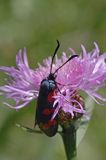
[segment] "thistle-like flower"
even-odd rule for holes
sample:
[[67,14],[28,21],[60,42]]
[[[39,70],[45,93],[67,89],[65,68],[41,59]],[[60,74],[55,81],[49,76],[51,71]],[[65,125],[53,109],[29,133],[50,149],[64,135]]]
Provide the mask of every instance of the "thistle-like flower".
[[[106,62],[105,64],[106,53],[101,54],[100,56],[100,52],[98,47],[96,43],[94,43],[95,47],[92,51],[88,53],[84,47],[85,46],[81,45],[82,51],[82,52],[79,56],[74,58],[66,64],[57,72],[56,81],[58,88],[58,90],[54,96],[53,94],[54,102],[53,107],[57,106],[54,112],[52,119],[58,114],[59,114],[60,120],[63,115],[63,119],[64,119],[64,115],[65,113],[65,118],[67,117],[70,119],[75,119],[82,116],[82,115],[86,115],[85,107],[84,104],[83,100],[81,96],[79,96],[79,92],[82,91],[91,97],[99,104],[99,100],[104,101],[106,101],[106,98],[104,98],[100,95],[97,93],[98,89],[104,87],[106,84],[105,85],[106,75]],[[4,72],[8,75],[9,79],[6,83],[5,85],[0,87],[0,94],[4,96],[5,96],[6,99],[11,99],[16,102],[15,103],[14,105],[9,104],[8,102],[4,102],[5,105],[9,106],[9,107],[17,110],[27,105],[33,100],[38,98],[41,81],[46,78],[47,78],[50,72],[51,58],[50,56],[48,59],[43,60],[43,64],[38,64],[38,68],[32,70],[29,66],[27,57],[25,48],[24,50],[19,50],[19,52],[16,56],[16,67],[8,67],[2,66],[0,67],[0,71]],[[54,73],[56,69],[57,69],[70,57],[65,54],[67,53],[63,53],[61,57],[62,58],[55,57],[55,61],[52,67]],[[74,50],[70,49],[72,53],[72,55],[76,54]]]

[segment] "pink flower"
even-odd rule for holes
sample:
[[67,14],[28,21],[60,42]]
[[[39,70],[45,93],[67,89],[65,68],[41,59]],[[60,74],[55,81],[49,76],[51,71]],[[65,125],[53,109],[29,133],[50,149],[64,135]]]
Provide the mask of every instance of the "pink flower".
[[[101,88],[105,86],[106,74],[106,62],[105,64],[106,53],[101,54],[100,56],[100,52],[98,47],[96,43],[94,43],[95,47],[91,52],[87,53],[87,52],[84,47],[85,46],[81,46],[82,50],[82,52],[79,56],[74,58],[66,64],[59,70],[58,69],[56,80],[59,90],[54,98],[54,107],[56,103],[57,104],[58,104],[56,109],[52,118],[54,118],[61,108],[65,113],[69,112],[71,115],[73,119],[76,112],[77,113],[85,114],[85,110],[81,103],[76,99],[73,99],[74,96],[76,92],[82,91],[89,95],[91,97],[98,103],[98,100],[105,101],[106,101],[106,98],[104,98],[100,95],[98,93],[99,88]],[[34,69],[34,70],[29,67],[28,61],[26,53],[26,52],[25,48],[24,51],[20,50],[16,57],[16,67],[8,67],[2,66],[0,67],[0,71],[2,71],[10,77],[10,79],[5,85],[0,87],[0,94],[5,96],[7,100],[8,99],[11,99],[15,101],[15,105],[14,106],[9,104],[10,103],[4,102],[4,103],[11,108],[18,109],[24,107],[33,100],[38,98],[40,86],[41,81],[45,78],[47,78],[50,73],[51,57],[48,57],[50,58],[44,60],[42,65],[38,63],[38,68]],[[55,57],[55,61],[53,65],[53,72],[66,61],[69,57],[64,53],[63,53],[61,58]],[[71,48],[72,54],[77,54]],[[79,105],[79,107],[75,107],[74,103]]]

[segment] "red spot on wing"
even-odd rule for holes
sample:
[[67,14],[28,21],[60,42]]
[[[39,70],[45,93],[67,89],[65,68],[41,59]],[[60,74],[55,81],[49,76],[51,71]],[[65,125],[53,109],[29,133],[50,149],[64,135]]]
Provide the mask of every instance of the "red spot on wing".
[[57,124],[56,120],[51,120],[47,123],[43,124],[43,129],[48,129],[52,126],[55,126]]
[[54,113],[55,109],[54,108],[50,109],[49,108],[45,108],[42,113],[43,115],[47,115],[46,116],[51,114]]
[[43,129],[46,130],[44,129],[49,129],[49,124],[47,123],[43,125]]
[[56,90],[54,90],[50,92],[47,98],[48,102],[53,102],[54,100],[53,96],[57,95],[56,94]]
[[49,122],[49,126],[56,125],[57,121],[56,123],[56,120],[52,119],[54,120],[50,120]]
[[51,114],[51,110],[47,108],[43,110],[42,114],[46,115],[50,115]]

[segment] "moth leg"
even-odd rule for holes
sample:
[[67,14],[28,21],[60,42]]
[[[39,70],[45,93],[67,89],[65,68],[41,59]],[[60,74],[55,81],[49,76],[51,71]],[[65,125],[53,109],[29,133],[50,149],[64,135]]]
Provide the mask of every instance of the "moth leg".
[[36,130],[32,128],[27,127],[20,124],[16,124],[16,126],[27,132],[34,133],[40,133],[41,135],[42,132],[38,130]]

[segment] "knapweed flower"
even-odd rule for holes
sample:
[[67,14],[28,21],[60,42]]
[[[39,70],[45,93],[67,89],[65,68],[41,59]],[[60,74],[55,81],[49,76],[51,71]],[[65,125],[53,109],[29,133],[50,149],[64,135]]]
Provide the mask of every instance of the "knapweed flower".
[[[63,116],[65,113],[65,118],[67,117],[73,119],[74,119],[81,116],[82,115],[86,115],[85,106],[81,96],[78,95],[79,92],[82,91],[91,97],[99,104],[99,100],[104,101],[106,101],[106,98],[104,98],[100,95],[98,93],[98,89],[104,87],[106,84],[105,85],[106,75],[106,62],[105,64],[106,53],[104,53],[100,55],[100,52],[98,47],[96,43],[94,43],[95,47],[91,52],[87,52],[83,45],[81,45],[82,51],[82,52],[79,56],[74,58],[67,63],[60,69],[58,71],[56,77],[56,81],[58,88],[58,90],[54,96],[53,94],[54,101],[53,108],[56,104],[57,105],[52,118],[53,118],[58,114]],[[50,73],[51,60],[51,56],[50,58],[44,60],[42,65],[38,63],[38,68],[32,70],[29,66],[27,57],[25,48],[24,50],[20,50],[16,57],[16,67],[8,67],[2,66],[0,67],[0,71],[4,72],[8,75],[9,79],[6,83],[5,85],[0,87],[0,94],[4,96],[5,96],[6,99],[11,99],[16,102],[15,103],[14,105],[9,104],[8,102],[4,102],[5,105],[9,106],[9,107],[17,110],[28,105],[31,101],[38,98],[41,81],[46,78],[47,78]],[[56,55],[52,69],[53,71],[51,72],[55,72],[55,70],[59,68],[62,64],[70,57],[65,54],[67,53],[63,53],[60,59],[57,55]],[[72,55],[76,54],[74,50],[70,49]]]

